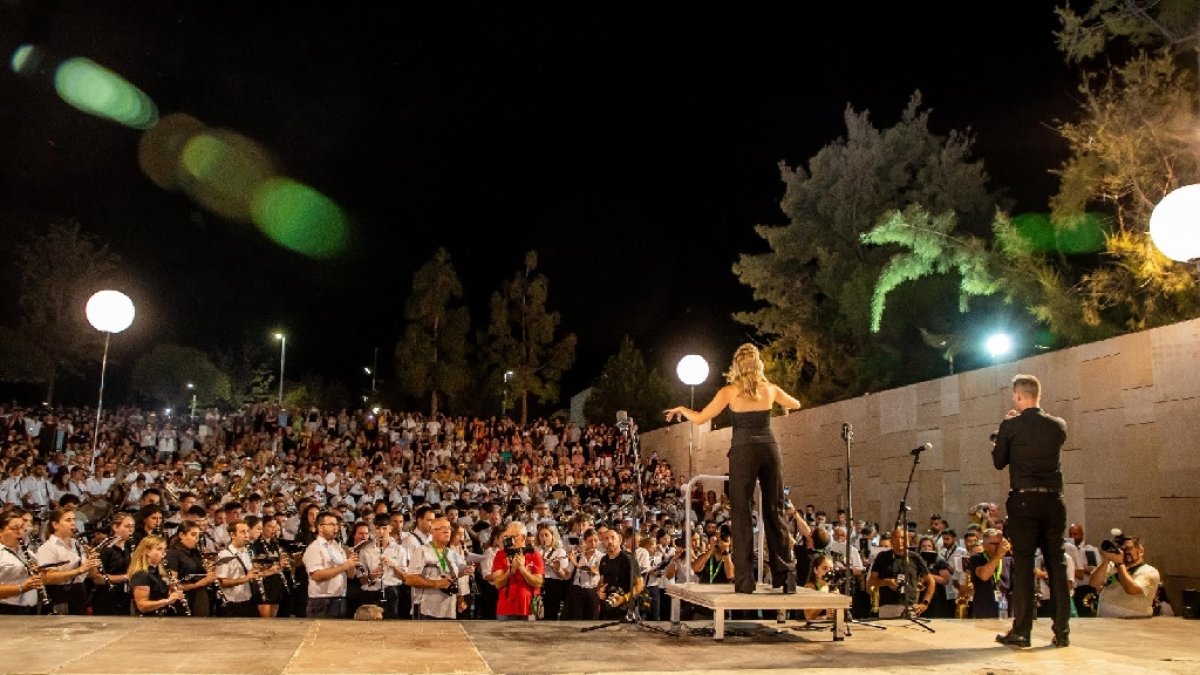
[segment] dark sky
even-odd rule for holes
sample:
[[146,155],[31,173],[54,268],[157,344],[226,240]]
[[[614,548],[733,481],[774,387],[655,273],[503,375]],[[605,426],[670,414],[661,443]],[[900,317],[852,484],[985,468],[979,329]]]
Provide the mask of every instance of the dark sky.
[[[181,111],[256,139],[275,153],[289,173],[337,200],[353,218],[354,245],[334,261],[315,262],[278,248],[250,226],[224,221],[151,183],[136,167],[137,132],[86,116],[5,70],[0,75],[0,234],[8,245],[57,217],[72,217],[110,244],[125,260],[140,318],[115,350],[129,357],[162,340],[210,349],[283,328],[289,333],[289,374],[312,370],[355,385],[375,346],[388,355],[402,327],[401,313],[414,269],[440,245],[448,248],[463,282],[475,327],[486,325],[489,294],[520,268],[525,250],[537,249],[563,328],[579,335],[578,362],[564,384],[567,395],[587,385],[626,333],[670,374],[681,355],[696,350],[722,369],[734,346],[749,336],[729,315],[754,305],[729,269],[739,253],[765,250],[752,226],[782,223],[778,161],[799,165],[842,133],[845,106],[869,110],[880,127],[892,125],[914,90],[921,89],[936,133],[971,127],[994,185],[1017,200],[1016,211],[1043,210],[1066,150],[1048,125],[1072,114],[1076,78],[1054,49],[1051,3],[1010,3],[970,17],[959,2],[910,3],[870,9],[858,4],[701,12],[563,3],[537,9],[496,2],[456,11],[353,3],[287,4],[253,3],[85,3],[0,0],[0,40],[5,66],[15,46],[29,41],[93,60],[125,76],[149,95],[163,114]],[[0,321],[15,321],[15,301],[0,301]]]

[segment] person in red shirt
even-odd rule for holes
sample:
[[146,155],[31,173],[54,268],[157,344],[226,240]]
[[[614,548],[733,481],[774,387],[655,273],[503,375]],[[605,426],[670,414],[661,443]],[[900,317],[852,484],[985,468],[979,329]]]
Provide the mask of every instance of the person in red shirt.
[[503,535],[503,548],[496,555],[493,568],[493,582],[499,591],[496,612],[498,620],[530,620],[532,598],[539,593],[543,582],[544,562],[538,552],[527,543],[527,526],[520,522],[512,522]]

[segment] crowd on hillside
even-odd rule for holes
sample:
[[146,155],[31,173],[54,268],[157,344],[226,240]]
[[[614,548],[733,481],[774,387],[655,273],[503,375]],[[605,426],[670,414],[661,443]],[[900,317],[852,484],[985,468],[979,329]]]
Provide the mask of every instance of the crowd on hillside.
[[[577,424],[554,418],[520,424],[509,418],[470,418],[377,410],[299,413],[260,403],[227,414],[213,409],[179,417],[124,407],[105,412],[95,436],[95,410],[0,407],[2,521],[22,519],[18,561],[0,562],[0,590],[17,562],[43,564],[38,590],[31,581],[0,597],[0,610],[41,611],[248,616],[353,616],[373,607],[385,618],[527,618],[592,620],[626,613],[635,603],[644,619],[667,619],[666,586],[680,582],[727,583],[732,579],[728,499],[713,489],[691,495],[697,528],[687,546],[681,534],[684,478],[654,454],[641,452],[635,425]],[[853,593],[856,616],[893,616],[926,602],[919,611],[929,617],[1000,617],[1008,604],[1001,517],[994,505],[977,506],[961,536],[935,515],[926,529],[910,522],[907,536],[867,523],[788,503],[786,516],[808,588]],[[1075,565],[1080,613],[1097,611],[1092,572],[1102,564],[1080,530],[1068,553]],[[904,549],[915,551],[910,588],[895,582]],[[702,610],[685,606],[685,617]]]

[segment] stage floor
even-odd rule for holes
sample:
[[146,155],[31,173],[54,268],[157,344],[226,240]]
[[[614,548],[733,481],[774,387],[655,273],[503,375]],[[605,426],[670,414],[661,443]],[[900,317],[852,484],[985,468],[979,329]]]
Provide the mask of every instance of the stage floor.
[[[7,673],[561,673],[716,673],[820,669],[825,673],[895,672],[900,673],[1087,673],[1200,673],[1200,623],[1173,618],[1128,621],[1096,619],[1072,621],[1072,648],[1051,649],[1049,621],[1038,621],[1032,649],[1014,650],[992,642],[1008,622],[934,620],[935,635],[900,620],[884,621],[887,631],[852,625],[852,635],[842,642],[833,642],[828,627],[815,631],[790,631],[797,623],[728,621],[724,643],[703,635],[663,636],[626,624],[580,634],[586,623],[436,622],[368,622],[307,620],[193,619],[149,619],[82,617],[0,617],[0,670]],[[711,624],[685,624],[694,629]]]

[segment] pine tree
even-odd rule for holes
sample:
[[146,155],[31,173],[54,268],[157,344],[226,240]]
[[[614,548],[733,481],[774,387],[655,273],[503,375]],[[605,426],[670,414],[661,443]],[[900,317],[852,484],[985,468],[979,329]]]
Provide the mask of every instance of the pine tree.
[[470,378],[466,360],[469,313],[465,306],[452,306],[454,302],[461,301],[463,294],[462,286],[451,262],[450,254],[443,248],[439,248],[431,259],[421,266],[414,274],[411,293],[406,304],[405,317],[408,322],[403,337],[395,349],[396,372],[402,389],[408,394],[419,397],[428,396],[430,401],[430,415],[436,415],[439,409],[439,398],[443,395],[452,400],[466,389]]

